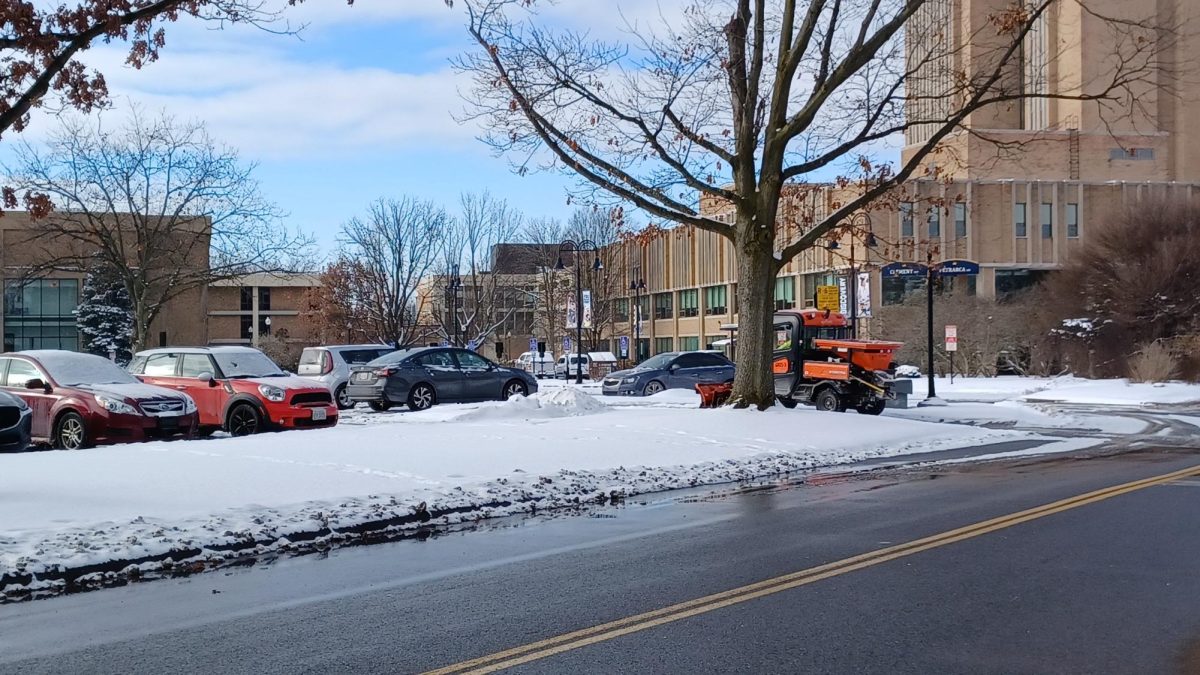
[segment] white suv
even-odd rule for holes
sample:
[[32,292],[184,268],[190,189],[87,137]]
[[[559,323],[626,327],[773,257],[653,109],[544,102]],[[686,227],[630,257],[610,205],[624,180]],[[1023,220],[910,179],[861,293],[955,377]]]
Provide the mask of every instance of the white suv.
[[394,348],[386,345],[343,345],[305,348],[299,360],[297,375],[320,382],[329,388],[339,409],[344,410],[352,408],[356,404],[347,397],[346,387],[352,366],[364,365],[380,357],[398,351]]

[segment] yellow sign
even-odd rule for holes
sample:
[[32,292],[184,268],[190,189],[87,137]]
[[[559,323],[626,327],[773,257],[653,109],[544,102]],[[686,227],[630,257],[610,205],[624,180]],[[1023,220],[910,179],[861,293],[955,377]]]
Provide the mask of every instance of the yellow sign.
[[821,310],[840,311],[840,294],[838,286],[834,285],[817,286],[816,293],[816,305],[817,309]]

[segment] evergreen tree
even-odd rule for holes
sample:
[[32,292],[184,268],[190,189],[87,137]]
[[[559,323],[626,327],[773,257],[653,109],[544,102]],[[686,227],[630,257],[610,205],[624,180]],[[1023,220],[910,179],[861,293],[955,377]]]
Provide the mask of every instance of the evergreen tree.
[[131,348],[133,325],[132,305],[126,288],[116,276],[101,266],[93,266],[89,271],[82,288],[80,302],[75,314],[83,350],[106,358],[115,351],[117,363],[126,364],[132,358]]

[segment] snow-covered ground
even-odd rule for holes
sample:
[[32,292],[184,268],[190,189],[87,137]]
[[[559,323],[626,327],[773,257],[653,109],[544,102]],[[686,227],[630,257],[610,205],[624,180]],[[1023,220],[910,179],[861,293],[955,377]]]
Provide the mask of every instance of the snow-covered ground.
[[[1131,383],[1124,379],[1094,380],[1066,376],[1055,378],[999,377],[995,378],[955,377],[953,385],[948,378],[936,377],[935,384],[938,397],[948,401],[990,402],[1015,400],[1050,402],[1066,404],[1139,406],[1150,405],[1172,405],[1200,403],[1200,385],[1178,382],[1157,384]],[[926,379],[914,379],[913,384],[914,393],[909,399],[915,401],[924,398],[927,388]]]
[[1041,409],[1035,405],[1016,401],[1001,401],[993,404],[970,402],[952,402],[945,406],[924,408],[920,407],[911,407],[907,409],[888,409],[883,413],[887,416],[931,422],[944,422],[966,424],[1001,424],[1027,428],[1093,431],[1109,434],[1133,434],[1144,430],[1147,426],[1144,421],[1124,416],[1092,414]]
[[524,510],[592,501],[608,497],[737,480],[820,466],[1025,437],[1019,433],[891,418],[777,409],[771,411],[699,410],[691,392],[669,392],[655,399],[599,400],[570,387],[550,387],[535,397],[501,403],[437,407],[427,412],[351,413],[338,428],[188,442],[131,444],[74,452],[49,451],[0,456],[0,576],[163,555],[175,550],[238,546],[267,550],[288,545],[289,535],[340,530],[350,526],[411,516],[424,507],[441,523]]

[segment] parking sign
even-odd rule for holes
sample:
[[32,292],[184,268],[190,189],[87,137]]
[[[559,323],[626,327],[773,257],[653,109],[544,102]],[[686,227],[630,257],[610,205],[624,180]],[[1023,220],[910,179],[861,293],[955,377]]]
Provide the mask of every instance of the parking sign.
[[531,337],[529,341],[529,352],[538,352],[538,342],[536,337]]
[[619,336],[619,357],[623,359],[628,358],[629,352],[629,340],[628,336]]
[[957,350],[957,325],[945,325],[945,346],[946,350],[952,352]]
[[564,354],[568,354],[571,352],[572,342],[570,337],[564,337],[562,342]]

